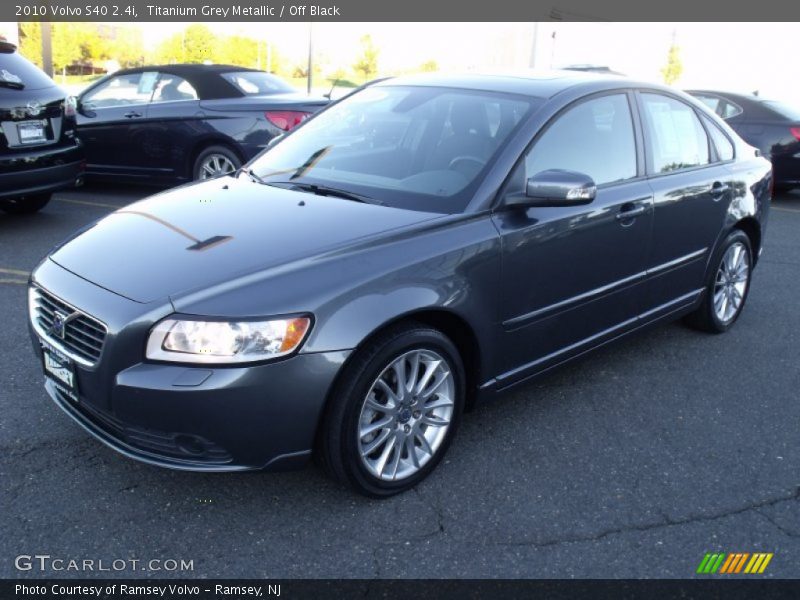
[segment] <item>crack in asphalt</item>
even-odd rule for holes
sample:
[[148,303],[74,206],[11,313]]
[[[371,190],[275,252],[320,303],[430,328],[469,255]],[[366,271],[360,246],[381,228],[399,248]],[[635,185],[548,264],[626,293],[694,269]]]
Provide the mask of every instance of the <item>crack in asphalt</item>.
[[770,523],[777,529],[781,532],[788,537],[793,538],[800,538],[800,534],[794,532],[787,529],[776,521],[771,517],[767,514],[758,509],[755,509],[755,512],[761,516]]
[[781,503],[800,500],[800,486],[791,495],[766,500],[750,504],[740,508],[709,515],[696,515],[681,519],[671,519],[666,513],[662,513],[664,520],[660,522],[614,528],[605,530],[593,535],[558,538],[542,541],[525,540],[514,542],[507,542],[491,541],[487,544],[507,546],[531,546],[539,548],[549,547],[563,544],[599,541],[607,537],[637,531],[649,531],[664,528],[717,520],[752,511],[764,515],[758,509],[774,506]]
[[[765,500],[749,504],[743,507],[709,515],[696,515],[680,519],[673,519],[665,512],[661,512],[662,520],[657,522],[607,529],[591,535],[561,537],[542,541],[532,540],[503,541],[485,540],[483,545],[512,546],[529,546],[537,548],[543,548],[566,544],[589,542],[595,542],[610,536],[639,531],[650,531],[662,528],[680,526],[695,523],[713,521],[753,511],[762,516],[787,536],[796,538],[800,535],[786,529],[764,513],[760,509],[771,507],[782,503],[800,500],[800,486],[791,495]],[[429,533],[410,537],[403,540],[384,542],[381,546],[425,541],[435,537],[445,532],[444,520],[441,505],[437,502],[430,505],[437,517],[437,528]],[[423,497],[415,487],[414,492],[424,501]],[[372,554],[376,559],[380,545]],[[376,563],[376,572],[379,573],[379,565]]]

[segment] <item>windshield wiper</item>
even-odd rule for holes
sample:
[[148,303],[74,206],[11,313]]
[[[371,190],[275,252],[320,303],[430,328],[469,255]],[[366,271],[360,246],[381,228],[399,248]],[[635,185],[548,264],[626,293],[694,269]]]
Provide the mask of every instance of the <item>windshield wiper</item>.
[[4,87],[19,90],[26,88],[24,84],[20,82],[11,81],[0,79],[0,87]]
[[324,185],[315,184],[292,181],[280,182],[264,182],[268,185],[289,189],[295,189],[321,196],[329,196],[370,204],[379,205],[383,205],[383,202],[365,195],[352,192]]
[[250,177],[252,181],[263,185],[267,185],[267,181],[255,173],[252,168],[247,168],[241,167],[239,171],[244,173]]

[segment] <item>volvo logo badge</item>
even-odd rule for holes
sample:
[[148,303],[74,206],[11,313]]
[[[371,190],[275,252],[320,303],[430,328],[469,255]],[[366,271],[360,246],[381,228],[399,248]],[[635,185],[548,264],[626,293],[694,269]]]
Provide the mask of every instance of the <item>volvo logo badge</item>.
[[37,100],[33,100],[27,103],[27,112],[30,117],[35,117],[42,113],[43,108],[40,102],[36,101]]
[[69,315],[67,315],[57,310],[54,315],[52,324],[48,330],[48,335],[54,335],[63,340],[65,337],[65,328],[67,324],[79,316],[80,312],[75,312]]

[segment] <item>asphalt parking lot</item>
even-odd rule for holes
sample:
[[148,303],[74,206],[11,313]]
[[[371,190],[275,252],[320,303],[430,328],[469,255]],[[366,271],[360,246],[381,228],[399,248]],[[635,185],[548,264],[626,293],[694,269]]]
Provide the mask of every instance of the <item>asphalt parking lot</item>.
[[[762,259],[756,271],[747,307],[733,331],[721,336],[702,335],[677,324],[662,326],[606,349],[468,414],[446,459],[428,480],[411,492],[385,501],[371,501],[351,494],[326,479],[316,467],[285,474],[196,474],[168,471],[127,460],[89,437],[48,400],[27,334],[25,278],[46,251],[77,228],[153,190],[92,187],[60,194],[40,214],[23,218],[0,215],[0,303],[3,308],[0,342],[0,482],[1,507],[0,577],[41,575],[14,569],[15,556],[45,554],[70,560],[192,559],[193,572],[123,571],[124,576],[267,577],[551,577],[691,577],[706,552],[771,552],[775,555],[762,577],[800,577],[800,205],[800,193],[782,195],[774,203]],[[80,576],[85,573],[49,571],[48,576]]]

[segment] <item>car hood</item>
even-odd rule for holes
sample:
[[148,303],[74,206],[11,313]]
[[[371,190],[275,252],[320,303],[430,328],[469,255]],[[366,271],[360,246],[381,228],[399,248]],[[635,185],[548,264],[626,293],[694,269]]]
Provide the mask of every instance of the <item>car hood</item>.
[[361,242],[368,238],[436,218],[442,215],[367,204],[262,185],[243,178],[227,177],[197,184],[191,184],[156,195],[111,213],[58,248],[50,257],[52,261],[86,280],[134,301],[145,303],[214,285],[254,272],[308,259]]

